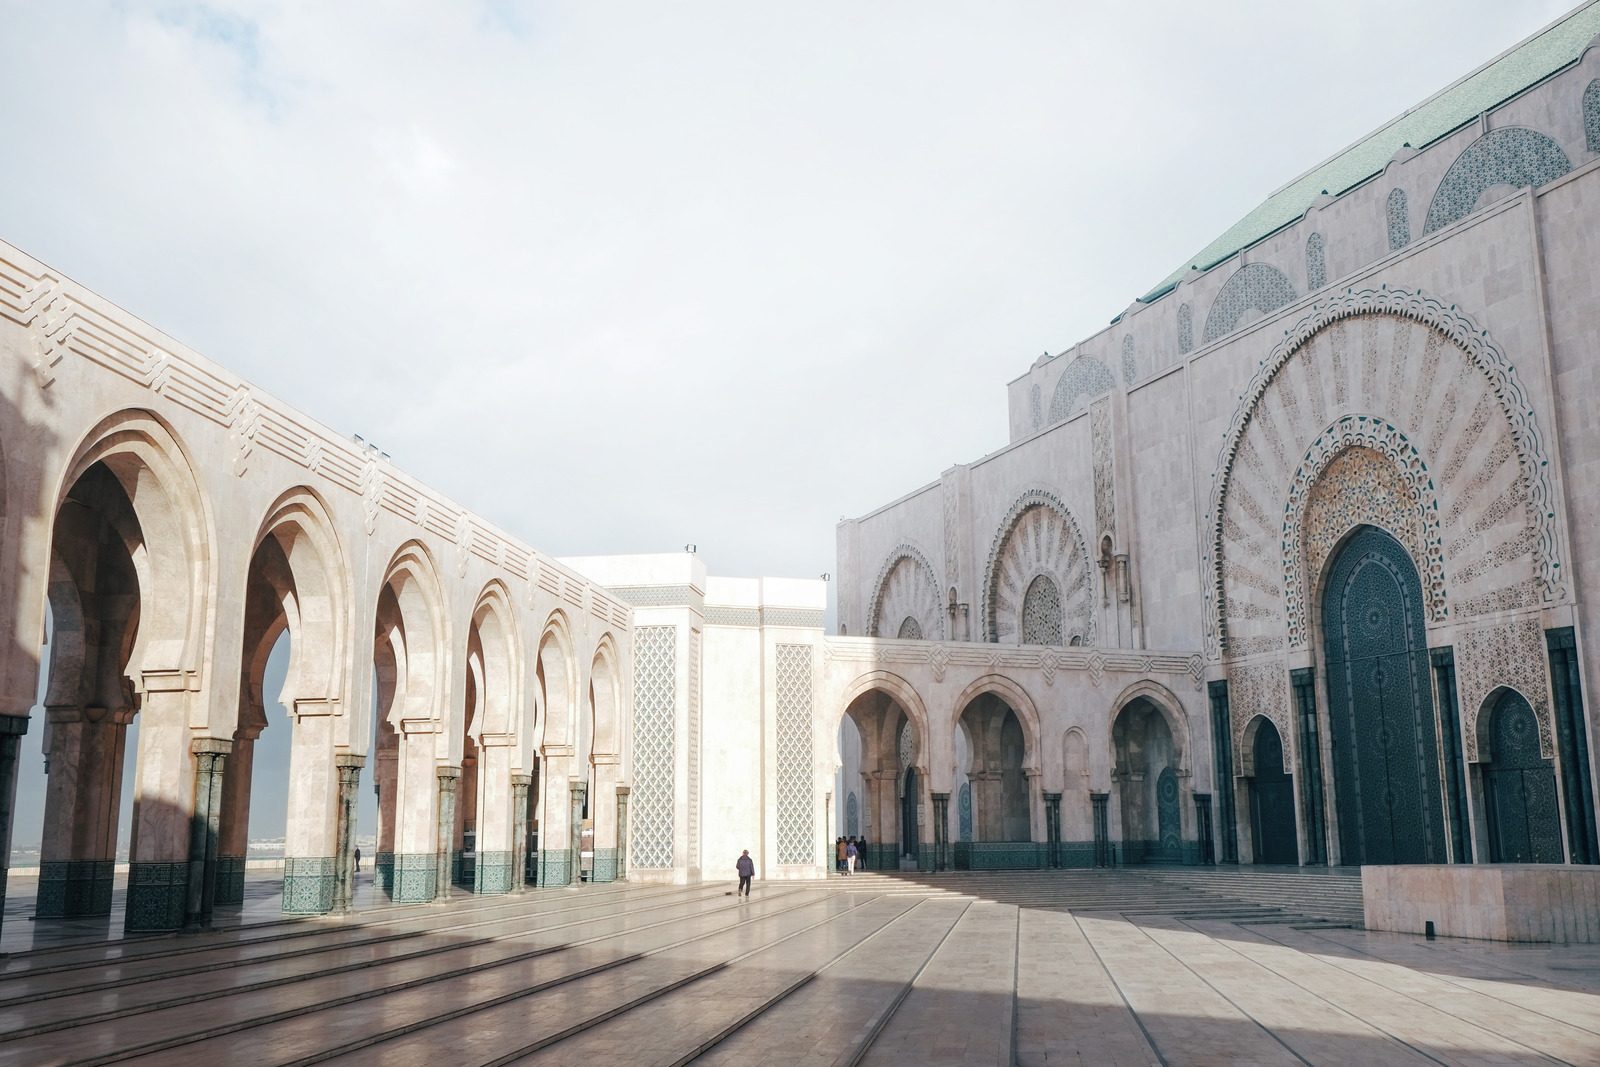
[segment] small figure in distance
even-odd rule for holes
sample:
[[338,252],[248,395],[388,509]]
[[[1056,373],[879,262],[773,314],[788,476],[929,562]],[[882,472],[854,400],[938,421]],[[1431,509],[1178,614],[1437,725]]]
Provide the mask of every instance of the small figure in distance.
[[361,851],[359,847],[354,848],[354,869],[356,873],[359,873],[361,860]]
[[744,850],[736,863],[736,867],[739,878],[739,888],[736,894],[748,898],[753,877],[755,871],[753,861],[750,856],[748,850]]
[[854,840],[847,840],[846,849],[845,848],[847,868],[846,874],[853,874],[858,856],[858,851]]
[[845,871],[846,863],[846,838],[840,837],[836,839],[836,868],[842,875]]
[[856,836],[856,842],[858,857],[858,865],[864,870],[868,867],[867,842],[863,836]]

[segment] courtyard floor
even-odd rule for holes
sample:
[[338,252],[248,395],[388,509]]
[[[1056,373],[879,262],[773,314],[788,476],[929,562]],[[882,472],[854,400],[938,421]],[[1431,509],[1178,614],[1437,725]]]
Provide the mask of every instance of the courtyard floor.
[[223,910],[218,929],[203,934],[119,939],[110,923],[31,922],[31,880],[13,878],[0,950],[0,1062],[24,1064],[422,1064],[1070,1064],[1465,1064],[1600,1063],[1600,947],[1511,945],[1364,932],[1359,927],[1359,883],[1350,873],[1156,867],[1135,870],[893,876],[874,873],[819,882],[760,883],[748,901],[730,895],[731,883],[676,887],[614,884],[482,898],[460,893],[448,904],[394,908],[364,880],[356,912],[341,918],[283,920],[273,879],[251,879],[246,905]]

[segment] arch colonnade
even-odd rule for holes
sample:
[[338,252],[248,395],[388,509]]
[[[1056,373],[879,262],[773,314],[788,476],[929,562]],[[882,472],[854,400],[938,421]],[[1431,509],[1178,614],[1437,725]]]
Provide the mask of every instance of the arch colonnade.
[[[628,786],[631,611],[574,571],[506,535],[398,471],[379,450],[314,423],[6,245],[0,248],[0,732],[1,856],[17,834],[40,833],[39,917],[108,915],[119,839],[130,843],[126,928],[157,931],[207,921],[214,905],[241,899],[252,791],[266,787],[286,797],[284,910],[320,913],[349,905],[358,790],[370,782],[378,794],[377,879],[396,901],[425,901],[450,894],[453,884],[485,894],[516,890],[535,869],[540,884],[563,884],[579,876],[578,826],[593,829],[591,878],[607,881],[625,870],[625,838],[617,807]],[[19,762],[30,720],[42,733],[47,768],[43,828],[14,825]],[[263,783],[253,769],[255,745],[267,729],[290,734],[287,781]],[[268,696],[267,660],[287,641],[287,666],[278,702]],[[118,826],[120,799],[131,776],[132,825]]]

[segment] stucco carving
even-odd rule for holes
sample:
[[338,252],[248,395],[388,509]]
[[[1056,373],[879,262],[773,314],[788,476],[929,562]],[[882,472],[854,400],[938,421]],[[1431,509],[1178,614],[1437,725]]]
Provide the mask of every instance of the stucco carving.
[[880,570],[869,605],[866,635],[876,637],[900,636],[907,617],[916,620],[918,638],[943,639],[945,635],[944,613],[936,573],[923,553],[911,544],[901,544],[891,551]]
[[997,530],[986,567],[983,596],[983,640],[993,642],[1019,642],[1023,600],[1028,587],[1039,574],[1049,574],[1059,590],[1064,615],[1063,630],[1069,641],[1072,636],[1081,636],[1084,643],[1093,643],[1093,619],[1089,556],[1080,528],[1067,507],[1054,495],[1042,490],[1029,490],[1015,501]]

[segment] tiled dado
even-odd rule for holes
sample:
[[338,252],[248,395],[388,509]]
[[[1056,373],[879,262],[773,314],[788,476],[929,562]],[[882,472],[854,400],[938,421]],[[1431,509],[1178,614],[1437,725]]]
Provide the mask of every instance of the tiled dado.
[[130,863],[128,879],[128,894],[125,917],[125,930],[129,932],[147,932],[179,930],[182,926],[186,908],[188,862],[145,862]]
[[335,891],[337,864],[336,857],[287,857],[284,862],[282,909],[287,914],[320,914],[332,910]]
[[246,856],[219,856],[217,862],[217,878],[214,901],[218,904],[238,904],[243,902],[244,896],[246,865]]
[[513,877],[514,855],[511,851],[477,852],[474,867],[474,877],[473,888],[475,893],[488,895],[509,893],[515,886]]
[[591,876],[590,881],[597,883],[605,883],[614,882],[617,878],[617,850],[613,848],[596,848],[593,853]]
[[434,852],[419,854],[393,854],[391,899],[397,903],[421,903],[433,901],[437,895],[438,883],[437,857]]
[[568,850],[553,850],[540,853],[538,869],[538,885],[543,886],[565,886],[571,883],[571,858]]
[[35,913],[39,918],[71,918],[87,916],[108,915],[111,910],[111,900],[115,863],[110,860],[62,861],[41,863]]
[[374,859],[374,885],[379,891],[392,893],[394,885],[395,855],[393,852],[377,852]]

